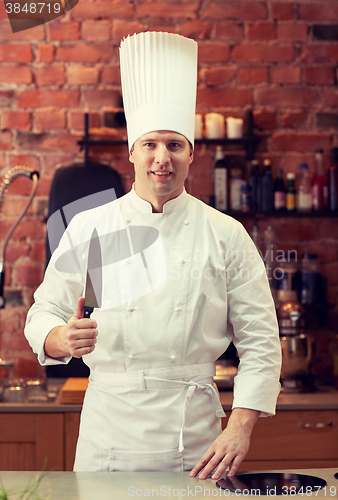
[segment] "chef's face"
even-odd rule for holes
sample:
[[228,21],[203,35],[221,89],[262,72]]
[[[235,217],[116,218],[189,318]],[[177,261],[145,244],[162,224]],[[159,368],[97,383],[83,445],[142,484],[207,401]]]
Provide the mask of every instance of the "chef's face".
[[141,136],[135,143],[130,152],[129,160],[134,164],[135,176],[135,191],[139,196],[152,204],[155,211],[162,212],[163,206],[165,202],[178,196],[182,193],[185,181],[188,175],[189,167],[193,159],[193,153],[192,148],[188,140],[182,135],[175,132],[167,131],[154,131]]

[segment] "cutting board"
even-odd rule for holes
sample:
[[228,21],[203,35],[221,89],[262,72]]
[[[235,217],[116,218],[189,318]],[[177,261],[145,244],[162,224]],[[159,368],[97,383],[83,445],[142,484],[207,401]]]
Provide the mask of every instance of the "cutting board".
[[88,378],[82,378],[76,377],[78,378],[72,377],[74,378],[68,378],[61,390],[60,397],[60,404],[82,404],[86,390],[88,386]]

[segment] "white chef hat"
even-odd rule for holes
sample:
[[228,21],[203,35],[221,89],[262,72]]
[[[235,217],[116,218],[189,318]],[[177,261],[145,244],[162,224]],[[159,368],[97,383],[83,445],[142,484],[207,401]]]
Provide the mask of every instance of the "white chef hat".
[[171,130],[183,135],[194,145],[195,114],[197,79],[197,43],[193,40],[176,34],[157,32],[146,32],[129,36],[120,43],[120,57],[122,92],[127,126],[129,151],[138,138],[149,132],[160,130]]

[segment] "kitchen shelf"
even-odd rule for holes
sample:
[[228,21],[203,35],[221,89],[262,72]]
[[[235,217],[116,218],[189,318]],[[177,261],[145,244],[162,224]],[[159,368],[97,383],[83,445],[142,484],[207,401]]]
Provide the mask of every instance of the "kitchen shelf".
[[328,211],[318,212],[311,212],[303,213],[295,211],[280,211],[262,212],[252,211],[248,212],[234,211],[223,211],[221,212],[236,218],[334,218],[338,217],[338,211],[332,212]]
[[[246,122],[247,134],[244,138],[232,139],[225,138],[219,139],[197,139],[194,141],[196,145],[222,145],[226,146],[233,145],[243,145],[246,152],[246,158],[248,161],[253,160],[255,148],[260,139],[260,138],[255,135],[253,129],[253,118],[252,111],[247,111]],[[89,132],[89,114],[85,112],[84,119],[84,137],[76,143],[85,151],[85,163],[86,165],[90,163],[89,156],[89,148],[92,146],[113,146],[126,145],[128,144],[127,140],[103,139],[91,139]]]

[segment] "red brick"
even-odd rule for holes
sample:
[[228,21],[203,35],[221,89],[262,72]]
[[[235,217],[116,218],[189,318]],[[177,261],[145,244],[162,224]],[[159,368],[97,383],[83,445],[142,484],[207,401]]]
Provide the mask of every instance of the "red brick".
[[239,41],[243,39],[244,35],[244,30],[243,23],[232,21],[221,23],[216,23],[214,26],[215,34],[215,38],[220,40],[224,40]]
[[249,84],[254,85],[259,83],[268,82],[268,70],[266,66],[249,66],[245,67],[239,67],[238,71],[237,78],[238,83],[243,84]]
[[46,257],[45,246],[45,242],[43,241],[35,241],[33,244],[32,254],[31,256],[33,261],[36,262],[43,262],[44,264]]
[[71,166],[74,162],[74,156],[70,154],[58,154],[58,152],[53,152],[53,154],[50,154],[43,157],[43,166],[42,170],[43,174],[49,178],[53,176],[57,168],[64,166]]
[[[28,185],[31,191],[31,181],[27,178],[22,179],[16,179],[9,187],[1,207],[2,214],[6,217],[10,218],[17,218],[22,212],[27,204],[27,199],[21,196],[16,195],[15,192],[21,186],[25,183],[26,184],[25,188],[26,190]],[[17,237],[14,231],[12,238],[14,239]]]
[[269,112],[262,110],[257,110],[253,112],[254,119],[254,123],[255,127],[261,130],[272,130],[278,128],[277,116],[275,112]]
[[36,151],[58,151],[78,153],[79,146],[77,145],[78,137],[73,136],[69,134],[57,134],[53,135],[43,134],[35,134],[19,132],[17,139],[17,147],[19,150]]
[[207,107],[216,108],[226,106],[236,107],[240,107],[252,104],[252,93],[251,89],[234,87],[235,88],[214,89],[216,88],[198,88],[197,95],[197,103],[200,108]]
[[247,39],[251,41],[258,41],[256,40],[263,41],[272,40],[276,38],[276,34],[275,23],[268,21],[260,21],[258,22],[251,22],[247,23]]
[[297,129],[303,125],[305,125],[308,119],[308,113],[306,112],[298,111],[300,112],[294,111],[296,112],[290,112],[283,114],[281,118],[282,120],[282,127],[285,128],[293,128]]
[[46,86],[59,85],[63,85],[65,82],[65,70],[63,65],[52,65],[54,66],[40,67],[35,69],[35,80],[38,87]]
[[82,43],[78,43],[75,45],[68,45],[62,46],[58,48],[56,56],[57,60],[67,62],[92,62],[92,63],[100,61],[102,54],[102,46],[95,46],[88,44]]
[[11,132],[7,131],[2,131],[4,132],[0,132],[0,150],[7,150],[11,149],[12,143],[12,136]]
[[[75,130],[79,130],[83,131],[84,127],[84,112],[75,110],[76,111],[73,111],[69,112],[69,125],[70,129]],[[95,113],[91,112],[89,115],[89,128],[99,128],[101,125],[101,117],[99,113]]]
[[54,51],[55,49],[53,45],[47,44],[42,44],[38,46],[37,55],[37,62],[44,63],[48,63],[53,62],[54,58]]
[[14,92],[12,91],[0,91],[0,107],[4,107],[11,106],[12,102],[12,99],[14,95]]
[[328,53],[329,46],[326,44],[318,44],[314,45],[305,45],[301,47],[301,51],[300,56],[301,62],[310,63],[324,63],[331,62]]
[[113,38],[119,41],[125,37],[129,35],[133,35],[134,33],[138,33],[142,32],[147,31],[147,25],[137,21],[114,20],[112,23],[112,34]]
[[15,269],[15,273],[16,283],[20,285],[27,286],[38,286],[42,282],[43,276],[43,266],[40,264],[20,264]]
[[211,18],[219,20],[226,19],[252,20],[267,19],[267,8],[265,3],[252,1],[243,1],[237,0],[237,2],[220,0],[209,3],[210,4],[205,10],[202,16],[204,18]]
[[198,48],[198,56],[199,62],[206,62],[210,63],[215,62],[225,62],[229,60],[230,53],[230,49],[229,45],[221,43],[207,41],[205,42],[200,42]]
[[130,3],[126,1],[122,0],[103,0],[101,1],[91,2],[87,1],[83,2],[79,8],[72,9],[70,13],[71,18],[80,20],[85,19],[121,19],[130,18],[134,16],[134,6]]
[[28,84],[32,82],[32,76],[31,72],[29,68],[24,66],[13,67],[13,66],[6,67],[2,66],[0,73],[0,83],[21,84]]
[[275,106],[277,102],[280,107],[286,106],[297,107],[303,106],[307,108],[309,104],[314,105],[319,102],[319,94],[316,90],[299,86],[297,87],[285,87],[257,89],[255,91],[255,100],[258,105]]
[[336,43],[329,46],[328,45],[327,52],[327,56],[329,60],[329,61],[336,62],[337,62],[338,58],[338,44]]
[[298,66],[294,66],[288,65],[290,66],[280,66],[271,68],[271,83],[300,83],[301,79],[301,68]]
[[49,37],[50,41],[71,40],[76,40],[80,38],[80,27],[79,23],[72,21],[66,22],[54,21],[47,24],[47,28],[49,33]]
[[232,59],[236,62],[291,62],[294,58],[294,51],[292,45],[285,45],[283,46],[279,45],[257,44],[249,43],[251,44],[242,44],[235,47],[232,52]]
[[338,89],[336,88],[328,88],[330,89],[325,89],[323,90],[323,94],[324,106],[327,107],[338,107]]
[[105,20],[103,21],[95,21],[89,20],[91,21],[86,21],[82,23],[81,36],[82,39],[90,41],[100,40],[101,41],[105,41],[110,39],[111,27],[111,23]]
[[335,68],[326,66],[317,66],[313,67],[305,67],[305,78],[307,83],[316,85],[320,84],[321,85],[333,85],[335,82]]
[[99,67],[89,67],[77,65],[72,65],[67,67],[67,83],[72,85],[91,84],[97,84],[99,77]]
[[8,262],[13,263],[17,261],[20,257],[24,257],[28,255],[30,251],[30,245],[29,245],[25,242],[19,242],[14,240],[10,240],[6,251],[6,263]]
[[120,73],[120,69],[119,65],[115,65],[117,66],[104,66],[102,70],[101,80],[103,84],[120,84],[121,82]]
[[322,267],[322,271],[323,273],[326,277],[328,286],[333,285],[337,285],[338,283],[338,264],[337,262],[335,263],[331,263],[323,264]]
[[196,19],[198,14],[199,6],[199,2],[183,2],[171,3],[155,1],[144,1],[146,2],[137,5],[136,12],[136,18],[150,17],[171,18],[183,18]]
[[66,122],[65,111],[53,108],[54,109],[50,109],[40,109],[35,111],[34,116],[35,117],[34,121],[36,129],[41,130],[45,130],[62,129],[66,127]]
[[0,47],[0,62],[26,63],[31,62],[33,58],[32,54],[32,50],[31,46],[27,45],[2,44]]
[[52,106],[61,107],[77,107],[79,104],[79,90],[53,90],[31,89],[17,93],[17,106],[23,108],[32,108]]
[[30,113],[23,111],[13,111],[5,110],[1,112],[2,122],[2,129],[30,130],[31,126],[31,122]]
[[272,136],[271,141],[271,149],[279,151],[296,151],[301,152],[314,151],[318,149],[328,150],[331,146],[331,136],[328,134],[304,133],[286,132],[277,132]]
[[0,27],[0,41],[8,41],[12,42],[13,40],[18,41],[18,40],[31,42],[37,40],[37,41],[46,39],[45,38],[44,28],[41,24],[41,26],[34,27],[27,30],[20,31],[16,33],[13,33],[10,25],[7,19],[5,22],[1,22]]
[[164,32],[173,33],[179,33],[178,29],[177,28],[178,24],[174,24],[173,19],[167,18],[166,19],[160,18],[148,18],[147,21],[148,31]]
[[294,17],[294,5],[293,3],[277,2],[273,2],[271,5],[272,11],[272,15],[273,19],[280,20],[292,20]]
[[308,26],[303,23],[293,23],[291,24],[288,23],[284,24],[279,24],[277,30],[279,40],[288,41],[306,41],[308,34]]
[[209,39],[212,27],[211,23],[198,20],[195,21],[189,21],[185,22],[180,25],[179,33],[183,36],[197,40],[204,39]]
[[14,154],[9,156],[9,162],[10,168],[12,168],[19,165],[26,165],[34,169],[35,170],[40,171],[40,163],[38,158],[34,156],[22,154],[22,155],[18,154]]
[[[13,312],[12,308],[6,308],[1,310],[1,314],[0,319],[2,327],[2,332],[4,332],[13,333],[18,331],[20,327],[20,314],[16,312]],[[2,355],[3,357],[3,353],[2,351]]]
[[96,108],[99,108],[103,106],[107,106],[111,107],[118,108],[122,107],[122,100],[120,92],[116,90],[88,90],[84,92],[84,100],[86,105]]
[[307,3],[301,3],[299,6],[299,10],[298,15],[299,19],[303,19],[309,21],[316,21],[314,22],[326,21],[333,22],[338,20],[338,6],[336,2],[331,2],[319,1],[321,2]]
[[228,67],[223,67],[203,68],[201,72],[203,80],[208,86],[219,85],[233,81],[236,73],[236,66],[226,66]]

